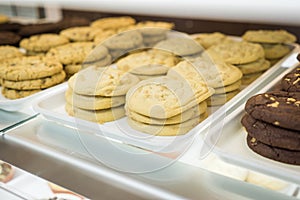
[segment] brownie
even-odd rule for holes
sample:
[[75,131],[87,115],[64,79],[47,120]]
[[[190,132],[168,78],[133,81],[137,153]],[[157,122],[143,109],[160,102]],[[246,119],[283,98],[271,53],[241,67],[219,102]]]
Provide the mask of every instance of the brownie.
[[248,135],[247,138],[247,144],[249,148],[258,154],[267,158],[277,161],[289,164],[298,165],[300,165],[300,151],[296,151],[288,150],[281,148],[272,147],[272,146],[265,144],[252,137]]
[[22,26],[19,31],[18,34],[22,36],[23,37],[28,37],[32,35],[40,34],[45,33],[55,33],[59,32],[60,28],[60,27],[59,23],[45,23],[41,24],[30,24]]
[[241,122],[245,128],[248,133],[249,136],[253,137],[262,142],[265,144],[276,147],[283,148],[291,150],[295,150],[300,151],[300,132],[282,128],[260,121],[254,118],[247,114],[242,117]]
[[273,124],[273,125],[278,126],[289,129],[300,131],[300,92],[295,92],[275,91],[256,95],[247,100],[245,107],[245,110],[249,115],[258,120]]
[[58,33],[62,30],[68,28],[78,26],[89,26],[90,22],[90,21],[85,18],[77,17],[68,17],[70,18],[65,18],[57,22],[53,23],[34,24],[30,24],[22,26],[19,31],[18,33],[22,36],[24,37],[28,37],[32,35],[40,34],[45,33]]
[[281,83],[282,90],[290,92],[300,92],[300,66],[298,66],[291,72],[287,74],[282,78]]
[[13,32],[5,31],[0,31],[0,45],[5,45],[18,46],[19,42],[21,39],[21,37],[17,34]]
[[88,26],[90,25],[90,21],[88,19],[80,17],[65,17],[67,18],[63,18],[60,22],[58,22],[60,30],[66,29],[72,27],[84,26]]
[[18,23],[9,22],[7,23],[0,24],[0,31],[4,31],[15,32],[17,33],[22,26],[22,25]]

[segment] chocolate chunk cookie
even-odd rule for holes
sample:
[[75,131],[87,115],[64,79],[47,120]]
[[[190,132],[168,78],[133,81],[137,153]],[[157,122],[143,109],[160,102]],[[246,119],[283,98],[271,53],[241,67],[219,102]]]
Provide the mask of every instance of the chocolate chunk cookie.
[[300,66],[299,66],[291,72],[287,74],[282,78],[281,83],[282,90],[289,92],[300,92]]
[[252,97],[247,101],[245,108],[246,112],[254,118],[284,128],[300,131],[300,93],[294,92],[288,92],[281,91],[277,92],[271,92],[263,94],[259,94]]
[[290,150],[295,150],[300,151],[300,132],[298,131],[293,131],[288,129],[284,129],[258,120],[254,118],[247,114],[242,118],[241,122],[245,128],[248,133],[248,135],[264,143],[274,147],[284,148]]
[[267,145],[250,136],[247,136],[247,144],[249,147],[251,149],[262,156],[278,161],[283,162],[289,164],[300,165],[300,151],[295,151],[287,150],[282,148],[278,148]]

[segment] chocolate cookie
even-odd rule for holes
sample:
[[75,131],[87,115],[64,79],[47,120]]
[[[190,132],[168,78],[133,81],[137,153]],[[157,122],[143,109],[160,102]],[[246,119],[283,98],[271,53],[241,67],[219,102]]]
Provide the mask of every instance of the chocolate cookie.
[[295,151],[287,150],[282,148],[278,148],[267,145],[250,136],[247,136],[247,144],[250,149],[259,154],[262,156],[281,162],[283,162],[289,164],[300,165],[300,151]]
[[289,92],[300,92],[300,66],[299,66],[291,72],[287,74],[282,78],[281,83],[282,90]]
[[13,32],[5,31],[0,31],[0,45],[10,45],[17,46],[21,38],[21,37]]
[[280,128],[264,122],[257,120],[250,116],[250,115],[246,114],[242,119],[241,122],[250,136],[262,142],[271,146],[288,149],[291,150],[295,150],[300,151],[300,132],[298,131],[294,131],[287,129]]
[[300,131],[300,93],[294,92],[288,92],[281,91],[277,92],[272,92],[261,94],[256,95],[250,98],[247,102],[245,108],[246,112],[254,118],[284,128]]

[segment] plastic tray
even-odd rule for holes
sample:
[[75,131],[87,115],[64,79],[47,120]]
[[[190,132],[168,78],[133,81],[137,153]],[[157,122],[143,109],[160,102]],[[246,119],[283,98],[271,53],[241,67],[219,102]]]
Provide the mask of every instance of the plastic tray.
[[[236,109],[226,117],[224,125],[222,128],[218,127],[211,127],[211,129],[205,132],[209,132],[204,139],[204,145],[202,150],[204,149],[206,150],[202,152],[207,152],[210,150],[214,151],[220,158],[229,163],[241,166],[256,171],[274,176],[286,181],[295,183],[300,185],[300,166],[292,165],[279,162],[266,158],[254,152],[247,146],[246,142],[246,138],[247,134],[246,131],[241,124],[241,119],[245,113],[244,108],[245,102]],[[268,91],[272,89],[281,79],[284,75],[299,64],[295,64],[294,66],[289,69],[284,73],[278,76],[272,81],[256,93],[263,93]]]
[[250,96],[280,74],[288,69],[281,66],[289,65],[282,62],[284,61],[295,60],[296,53],[292,52],[289,56],[285,57],[281,62],[271,68],[255,81],[245,88],[231,100],[219,108],[215,108],[212,112],[209,117],[200,123],[185,135],[175,136],[156,136],[143,133],[132,129],[127,123],[126,117],[112,122],[101,124],[79,119],[68,115],[65,111],[65,99],[64,94],[68,86],[65,84],[51,93],[46,94],[38,100],[34,106],[35,111],[43,115],[46,119],[54,121],[63,125],[83,130],[88,130],[93,134],[97,134],[113,140],[149,150],[157,152],[183,152],[192,142],[194,137],[198,134],[204,134],[203,130],[212,126],[215,121],[219,124],[223,124],[226,116],[227,115],[232,112]]
[[[26,97],[17,99],[11,99],[5,98],[1,93],[0,96],[0,109],[7,111],[13,112],[18,111],[27,107],[30,107],[33,103],[33,101],[38,99],[38,98],[43,96],[43,95],[51,93],[53,91],[54,91],[66,83],[62,83],[60,84],[47,89],[41,91]],[[1,91],[1,87],[0,89]]]
[[67,88],[66,85],[58,90],[41,98],[34,106],[34,110],[39,113],[43,115],[46,119],[57,122],[65,126],[70,126],[77,129],[89,131],[94,134],[95,133],[101,136],[121,142],[142,148],[157,152],[168,152],[178,150],[185,147],[189,142],[191,138],[195,133],[197,129],[194,129],[188,133],[184,135],[180,136],[155,136],[147,134],[137,131],[133,129],[128,125],[126,121],[126,117],[122,118],[118,120],[102,124],[92,122],[76,118],[68,115],[65,110],[65,92]]

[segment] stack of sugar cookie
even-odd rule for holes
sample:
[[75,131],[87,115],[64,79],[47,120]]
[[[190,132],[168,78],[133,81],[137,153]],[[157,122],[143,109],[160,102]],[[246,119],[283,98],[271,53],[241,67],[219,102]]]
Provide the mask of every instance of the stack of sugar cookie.
[[99,67],[105,67],[111,64],[112,62],[112,57],[109,53],[108,49],[103,45],[98,45],[91,50],[86,56],[82,64],[83,68],[85,68],[91,65],[93,65]]
[[130,126],[135,129],[142,132],[154,135],[167,136],[181,135],[187,133],[207,116],[206,112],[207,106],[205,100],[213,94],[213,89],[208,87],[204,82],[195,82],[192,80],[187,81],[179,78],[176,79],[168,76],[160,77],[144,80],[129,90],[126,96],[126,113],[128,117],[127,119]]
[[185,58],[185,59],[190,58],[194,58],[200,56],[204,49],[202,49],[204,48],[192,39],[193,38],[187,37],[171,37],[173,38],[169,38],[158,43],[152,48],[165,51],[172,53],[177,56]]
[[109,49],[109,53],[110,53],[114,61],[118,60],[118,59],[127,54],[133,51],[139,50],[140,49],[144,47],[143,42],[143,38],[140,32],[136,30],[130,30],[132,31],[128,31],[117,34],[111,37],[103,42],[103,45]]
[[103,46],[99,46],[95,49],[95,44],[92,42],[75,42],[53,48],[49,50],[49,51],[46,55],[47,58],[55,59],[62,63],[68,78],[77,72],[82,69],[84,64],[89,65],[96,65],[99,67],[105,66],[111,63],[111,58],[109,54],[107,49]]
[[193,36],[194,40],[200,44],[204,49],[207,49],[212,46],[215,45],[226,42],[229,42],[233,40],[229,38],[229,37],[222,33],[218,32],[215,32],[211,33],[202,33],[196,34]]
[[201,73],[206,79],[209,86],[214,88],[215,92],[214,95],[209,98],[207,102],[209,106],[217,106],[222,105],[227,102],[231,99],[240,91],[242,74],[241,70],[233,65],[223,62],[215,62],[213,66],[214,67],[207,68],[208,66],[204,64],[198,65]]
[[[264,51],[261,45],[243,41],[241,42],[227,42],[212,46],[206,51],[210,57],[214,60],[222,60],[227,63],[231,64],[237,67],[243,72],[242,84],[245,85],[254,80],[252,77],[258,77],[262,72],[266,70],[270,67],[270,63],[264,57]],[[246,79],[248,82],[244,82]]]
[[168,72],[168,76],[172,76],[174,73],[174,71],[189,80],[189,77],[193,77],[200,76],[198,82],[202,79],[206,82],[208,86],[214,88],[214,94],[207,99],[208,106],[217,106],[222,105],[228,101],[236,95],[240,90],[241,83],[242,73],[238,68],[230,64],[221,61],[215,62],[211,62],[202,58],[198,58],[192,61],[182,61]]
[[131,87],[139,82],[138,78],[130,73],[126,73],[120,70],[108,67],[102,68],[91,66],[80,71],[70,78],[68,82],[69,87],[65,94],[66,102],[65,108],[68,114],[85,120],[101,123],[117,120],[125,115],[124,105],[125,103],[125,96],[127,92]]
[[29,57],[24,57],[8,59],[1,63],[0,77],[2,82],[2,94],[7,98],[11,99],[15,99],[25,97],[45,89],[63,82],[66,75],[61,64],[59,62],[35,56]]
[[286,44],[288,43],[292,43],[296,41],[296,37],[292,34],[284,30],[249,30],[244,33],[242,37],[245,41],[261,44],[264,50],[266,59],[269,60],[272,65],[274,64],[291,51],[291,48]]
[[176,65],[179,61],[177,57],[170,53],[162,51],[157,51],[149,50],[147,51],[139,52],[131,54],[125,57],[120,59],[116,64],[118,69],[128,72],[129,72],[137,76],[142,80],[159,76],[161,76],[165,75],[170,68]]
[[143,22],[139,22],[136,26],[136,27],[142,34],[143,38],[143,42],[146,47],[152,47],[157,43],[165,39],[166,39],[168,31],[170,31],[173,27],[174,29],[174,23],[164,22],[156,21],[158,22],[152,21],[145,21]]
[[[239,69],[231,65],[225,64],[217,64],[217,65],[220,70],[220,74],[222,78],[224,78],[223,86],[217,85],[216,86],[214,95],[209,98],[207,102],[209,107],[210,106],[219,106],[224,104],[230,100],[236,95],[240,92],[241,82],[241,76],[239,76],[240,72]],[[232,75],[227,77],[226,76],[222,76],[225,71],[225,73]],[[230,68],[232,69],[231,74],[230,73]],[[224,72],[221,71],[224,69]],[[227,80],[225,79],[228,78]]]
[[51,33],[47,34],[34,35],[28,38],[26,38],[20,41],[20,47],[25,49],[27,55],[43,55],[52,48],[55,47],[69,43],[69,39],[64,36],[59,35],[55,34],[49,34]]

